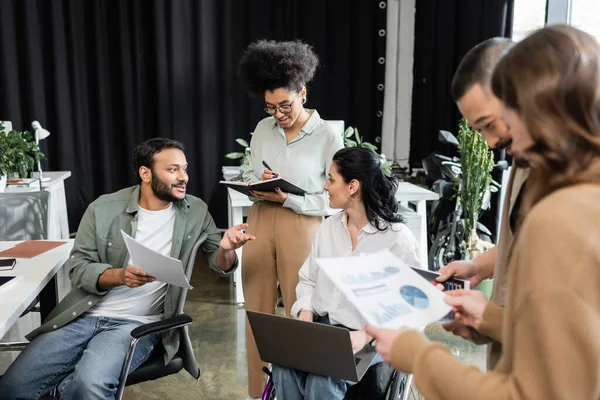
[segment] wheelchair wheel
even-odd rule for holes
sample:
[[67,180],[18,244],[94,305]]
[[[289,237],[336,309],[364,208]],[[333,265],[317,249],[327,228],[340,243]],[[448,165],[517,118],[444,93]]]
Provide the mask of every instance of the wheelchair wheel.
[[267,376],[266,382],[265,384],[265,388],[261,397],[262,400],[275,400],[276,396],[274,383],[271,372],[268,368],[264,367],[263,366],[263,371]]
[[396,371],[387,393],[386,399],[391,400],[425,400],[423,396],[419,393],[414,386],[414,382],[412,374],[407,374],[400,372]]
[[401,400],[425,400],[425,399],[418,391],[414,383],[414,378],[412,374],[411,374],[407,376],[406,387],[406,396],[401,398],[403,399]]
[[401,372],[395,371],[385,399],[391,400],[395,400],[400,399],[404,400],[407,397],[404,395],[408,393],[407,386],[408,375]]
[[276,394],[275,390],[274,385],[272,385],[266,387],[265,392],[263,395],[262,399],[265,400],[275,400],[276,398]]

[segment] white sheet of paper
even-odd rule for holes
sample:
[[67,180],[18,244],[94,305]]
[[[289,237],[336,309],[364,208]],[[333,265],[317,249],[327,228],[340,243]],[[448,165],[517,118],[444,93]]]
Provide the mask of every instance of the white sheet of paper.
[[121,231],[123,237],[131,258],[132,264],[136,267],[141,269],[153,277],[158,281],[188,289],[193,289],[185,276],[183,266],[181,261],[158,253],[140,243],[123,231]]
[[356,308],[367,322],[372,326],[390,328],[419,328],[427,324],[441,319],[452,310],[443,300],[445,294],[388,251],[385,250],[363,256],[336,258],[321,258],[316,260],[320,268],[325,274]]

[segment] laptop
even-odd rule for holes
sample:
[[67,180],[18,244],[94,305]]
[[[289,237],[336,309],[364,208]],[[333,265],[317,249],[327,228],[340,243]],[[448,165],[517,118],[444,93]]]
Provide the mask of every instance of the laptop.
[[349,331],[343,328],[311,322],[307,322],[285,317],[257,312],[247,311],[248,318],[262,361],[281,366],[324,376],[356,382],[360,380],[377,354],[374,348],[370,345],[365,346],[359,353],[353,354]]

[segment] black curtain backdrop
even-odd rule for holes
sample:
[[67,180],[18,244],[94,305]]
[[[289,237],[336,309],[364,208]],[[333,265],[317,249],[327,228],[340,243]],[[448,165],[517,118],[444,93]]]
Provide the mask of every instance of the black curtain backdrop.
[[[459,63],[468,50],[484,40],[494,37],[512,37],[512,27],[514,0],[416,0],[414,60],[410,154],[409,159],[411,167],[422,168],[421,160],[434,151],[451,156],[454,148],[441,144],[438,140],[438,130],[443,129],[457,134],[459,121],[461,116],[451,97],[451,80]],[[498,215],[499,195],[493,198],[492,208],[483,215],[480,221],[489,228],[495,236]],[[500,174],[495,172],[494,179],[499,180]],[[504,154],[496,154],[496,159],[502,158]]]
[[414,78],[412,104],[410,162],[411,166],[420,168],[422,159],[433,151],[451,150],[439,144],[437,134],[440,129],[448,130],[456,134],[461,116],[451,97],[451,80],[461,59],[472,47],[486,39],[499,36],[510,37],[512,32],[512,13],[514,0],[417,0],[416,5],[414,63]]
[[112,192],[137,182],[131,168],[131,154],[136,144],[156,136],[174,138],[184,143],[190,168],[189,193],[205,199],[220,228],[226,226],[226,190],[218,185],[222,165],[235,165],[235,161],[225,160],[224,154],[242,149],[233,141],[237,137],[248,139],[257,122],[264,117],[262,99],[250,98],[243,91],[236,77],[237,63],[246,45],[257,39],[293,40],[301,39],[314,46],[322,64],[309,88],[307,108],[317,108],[324,119],[344,119],[347,125],[356,126],[367,141],[376,142],[381,130],[381,118],[376,115],[382,109],[383,92],[376,87],[383,82],[385,68],[377,59],[385,56],[385,1],[343,0],[312,0],[296,1],[274,0],[70,0],[1,0],[0,6],[0,120],[11,120],[16,130],[29,129],[33,120],[38,120],[52,135],[40,144],[48,159],[43,166],[45,170],[71,170],[73,175],[66,182],[70,227],[74,232],[87,205],[101,194]]

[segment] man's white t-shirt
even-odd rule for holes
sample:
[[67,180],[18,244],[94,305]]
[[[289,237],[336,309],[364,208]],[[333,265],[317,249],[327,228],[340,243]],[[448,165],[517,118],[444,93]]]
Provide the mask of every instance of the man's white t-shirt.
[[[166,283],[155,281],[136,288],[130,288],[124,285],[113,288],[93,307],[87,312],[91,315],[134,320],[144,323],[156,322],[163,318],[165,296],[167,287]],[[138,206],[138,216],[137,229],[135,233],[135,239],[147,247],[166,256],[170,256],[175,218],[175,210],[172,203],[167,209],[156,211],[150,211]],[[132,264],[130,259],[128,264]]]

